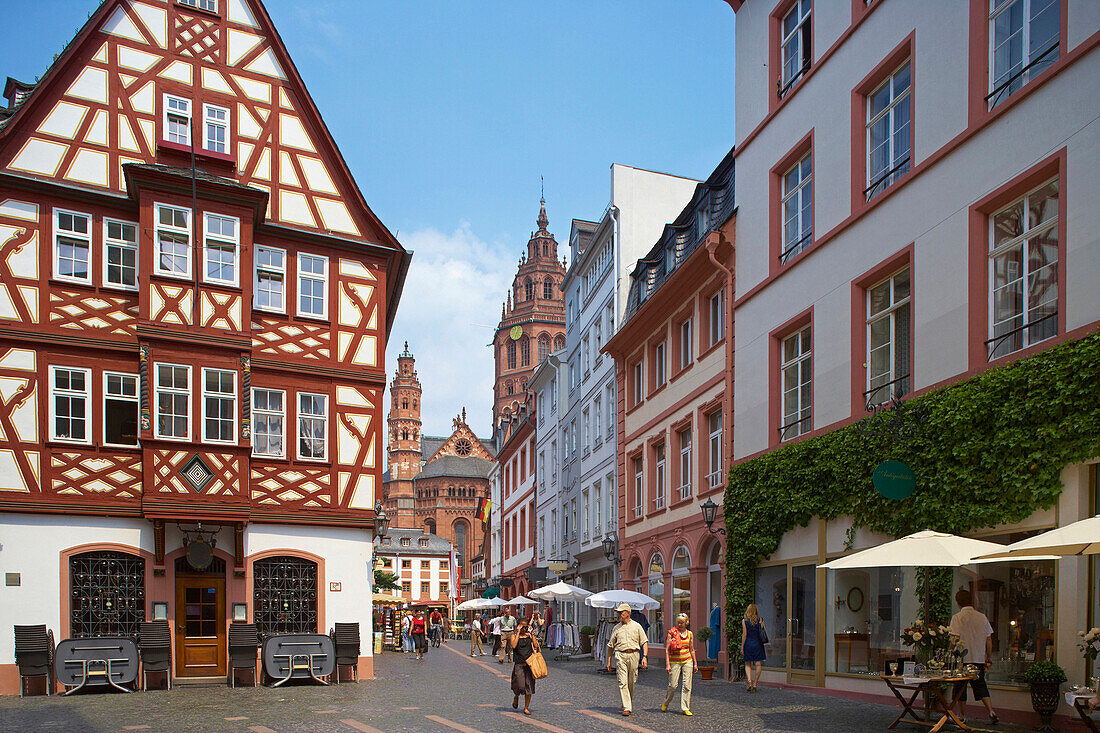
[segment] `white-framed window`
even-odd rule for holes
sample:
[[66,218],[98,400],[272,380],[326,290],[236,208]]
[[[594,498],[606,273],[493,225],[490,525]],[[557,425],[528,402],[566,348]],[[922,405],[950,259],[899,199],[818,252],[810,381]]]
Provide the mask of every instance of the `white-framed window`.
[[206,150],[224,154],[228,153],[229,140],[228,136],[229,122],[229,109],[204,103],[204,133],[203,146]]
[[252,388],[252,434],[253,456],[285,457],[285,391],[260,388]]
[[615,477],[614,473],[608,473],[605,478],[605,484],[607,487],[605,504],[606,528],[607,533],[613,531],[616,525],[617,519],[614,506],[616,491]]
[[595,538],[599,539],[599,535],[602,525],[602,490],[600,481],[598,480],[593,485],[595,498],[593,503],[594,519],[594,530]]
[[570,421],[569,432],[569,437],[570,457],[575,457],[577,450],[578,434],[576,418]]
[[812,157],[808,152],[804,157],[784,174],[782,184],[783,250],[780,256],[781,263],[785,263],[811,244],[813,235],[813,200]]
[[191,210],[162,204],[156,204],[156,273],[163,275],[182,278],[191,278],[191,231],[190,226]]
[[570,506],[571,512],[570,521],[572,528],[571,536],[575,540],[577,536],[577,503],[576,498],[570,499]]
[[653,356],[654,364],[655,388],[659,387],[664,385],[666,380],[666,358],[665,349],[666,345],[663,341],[654,348]]
[[91,215],[56,209],[54,213],[54,276],[59,279],[87,283],[91,283]]
[[138,414],[139,408],[138,385],[138,376],[134,374],[111,372],[104,372],[103,445],[132,447],[138,445]]
[[539,558],[544,560],[546,555],[545,534],[545,516],[539,518],[538,542],[539,548]]
[[614,334],[615,320],[614,303],[610,303],[605,306],[604,313],[604,317],[606,321],[606,332],[609,338]]
[[643,514],[645,502],[644,497],[644,492],[645,486],[643,460],[641,456],[633,458],[634,501],[633,513],[635,517],[639,517]]
[[118,220],[104,219],[104,286],[132,290],[137,290],[137,263],[138,259],[137,224]]
[[880,404],[909,393],[910,389],[910,331],[911,327],[910,296],[911,290],[910,271],[907,267],[867,290],[867,384],[866,401],[868,406]]
[[53,440],[87,444],[91,444],[91,439],[89,415],[91,410],[90,388],[91,384],[91,369],[82,368],[50,366],[50,412],[51,436]]
[[603,437],[601,425],[602,425],[602,410],[601,397],[597,396],[594,398],[592,411],[594,424],[593,425],[593,432],[594,442],[597,447],[602,443]]
[[662,509],[665,505],[665,482],[666,464],[665,445],[662,443],[654,447],[654,466],[655,472],[654,495],[653,499],[654,509]]
[[793,6],[784,16],[781,23],[781,55],[782,71],[778,93],[781,98],[811,66],[812,39],[811,0],[796,0]]
[[990,244],[990,359],[1015,352],[1056,335],[1058,331],[1057,309],[1059,241],[1059,180],[1053,179],[1039,186],[995,213],[989,218]]
[[328,258],[323,256],[298,253],[298,314],[322,319],[327,318],[328,309],[327,296],[328,268]]
[[812,429],[811,411],[812,399],[812,364],[811,331],[809,326],[782,340],[781,351],[782,426],[780,428],[781,440],[786,440],[808,432]]
[[177,0],[181,4],[186,5],[204,10],[215,13],[217,12],[217,0]]
[[549,389],[550,395],[550,414],[556,414],[558,399],[556,377],[550,379]]
[[237,286],[239,282],[238,251],[239,245],[239,220],[235,217],[208,213],[204,213],[204,260],[205,264],[204,281]]
[[990,0],[989,32],[990,42],[990,76],[988,101],[990,110],[1027,84],[1058,60],[1061,18],[1059,0]]
[[236,371],[230,370],[202,368],[203,440],[210,442],[236,442],[235,428],[236,424]]
[[590,440],[591,436],[590,431],[590,411],[587,407],[582,410],[582,441],[583,451],[587,454],[590,448]]
[[186,439],[190,436],[191,366],[163,363],[154,363],[155,374],[156,426],[155,435],[160,438]]
[[255,264],[254,303],[256,309],[274,312],[284,313],[286,308],[285,301],[286,252],[282,249],[257,245],[254,252]]
[[708,447],[709,460],[708,469],[708,483],[711,488],[719,486],[722,482],[722,437],[723,433],[722,412],[719,408],[707,416],[709,434]]
[[720,290],[711,296],[708,302],[708,338],[709,342],[708,347],[713,346],[724,337],[724,291]]
[[868,157],[866,198],[869,200],[906,174],[911,166],[910,130],[912,113],[911,104],[911,66],[908,60],[868,96],[866,103],[866,128]]
[[643,362],[640,360],[633,365],[633,404],[636,405],[642,402],[644,394],[644,371]]
[[590,342],[587,333],[582,339],[581,351],[582,357],[583,370],[586,377],[590,372]]
[[164,100],[163,111],[164,139],[169,142],[187,146],[191,146],[192,100],[168,94],[164,94]]
[[679,351],[679,369],[685,369],[693,360],[693,345],[692,341],[693,337],[692,322],[690,318],[680,324],[679,329],[680,346]]
[[583,490],[582,495],[583,527],[582,532],[582,539],[586,541],[589,539],[591,525],[590,504],[590,494],[588,490]]
[[327,459],[327,416],[328,396],[324,394],[299,392],[298,397],[298,455],[299,459],[322,460]]
[[692,431],[690,426],[678,432],[678,436],[680,451],[678,497],[681,501],[691,496],[692,447]]

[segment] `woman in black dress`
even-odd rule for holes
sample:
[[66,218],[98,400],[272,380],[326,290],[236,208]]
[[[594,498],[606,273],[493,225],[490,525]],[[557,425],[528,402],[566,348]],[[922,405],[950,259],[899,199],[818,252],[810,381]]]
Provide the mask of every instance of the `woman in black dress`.
[[511,638],[514,665],[511,677],[511,688],[514,694],[512,708],[518,708],[519,696],[524,695],[524,715],[530,715],[530,703],[535,690],[535,680],[527,661],[536,648],[528,620],[521,618]]

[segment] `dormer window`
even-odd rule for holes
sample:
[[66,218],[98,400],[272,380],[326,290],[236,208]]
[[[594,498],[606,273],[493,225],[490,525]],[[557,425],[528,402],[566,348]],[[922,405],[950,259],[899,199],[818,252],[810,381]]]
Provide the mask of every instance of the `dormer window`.
[[404,547],[410,547],[411,545],[410,539],[406,537],[401,539],[401,546]]
[[428,547],[428,540],[425,538],[421,538],[418,542],[419,547],[424,548]]
[[164,98],[164,138],[169,142],[187,146],[191,144],[190,132],[191,128],[191,103],[189,99],[166,94]]

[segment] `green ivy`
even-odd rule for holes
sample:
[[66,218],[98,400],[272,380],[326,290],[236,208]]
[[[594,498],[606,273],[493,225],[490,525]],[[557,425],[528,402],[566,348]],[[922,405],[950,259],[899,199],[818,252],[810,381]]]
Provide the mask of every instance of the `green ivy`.
[[[732,659],[740,645],[741,620],[746,605],[754,600],[754,573],[759,563],[775,553],[785,533],[818,517],[827,521],[850,515],[855,526],[896,537],[927,529],[959,534],[1004,523],[1020,522],[1036,511],[1053,506],[1062,488],[1060,474],[1064,467],[1100,455],[1100,333],[1095,333],[906,401],[903,410],[919,405],[929,416],[919,433],[905,441],[865,434],[851,425],[770,452],[732,467],[723,505],[728,539],[726,561],[727,631]],[[906,500],[894,501],[880,496],[870,482],[874,466],[885,460],[903,460],[916,475],[917,490]],[[934,582],[935,608],[949,608],[950,580]]]

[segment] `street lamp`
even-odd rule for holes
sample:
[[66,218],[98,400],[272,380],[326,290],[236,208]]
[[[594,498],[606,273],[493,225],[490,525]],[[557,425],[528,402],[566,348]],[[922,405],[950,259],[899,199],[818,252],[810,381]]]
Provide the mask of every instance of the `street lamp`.
[[375,507],[375,511],[376,515],[374,521],[374,528],[376,537],[381,538],[387,537],[390,520],[384,511],[382,503],[378,502]]
[[714,529],[712,526],[715,520],[717,511],[719,505],[715,504],[709,496],[706,501],[700,505],[708,533],[725,535],[727,531],[723,528]]
[[612,562],[618,567],[623,559],[619,556],[617,538],[613,533],[609,533],[603,538],[602,543],[603,551],[606,559]]

